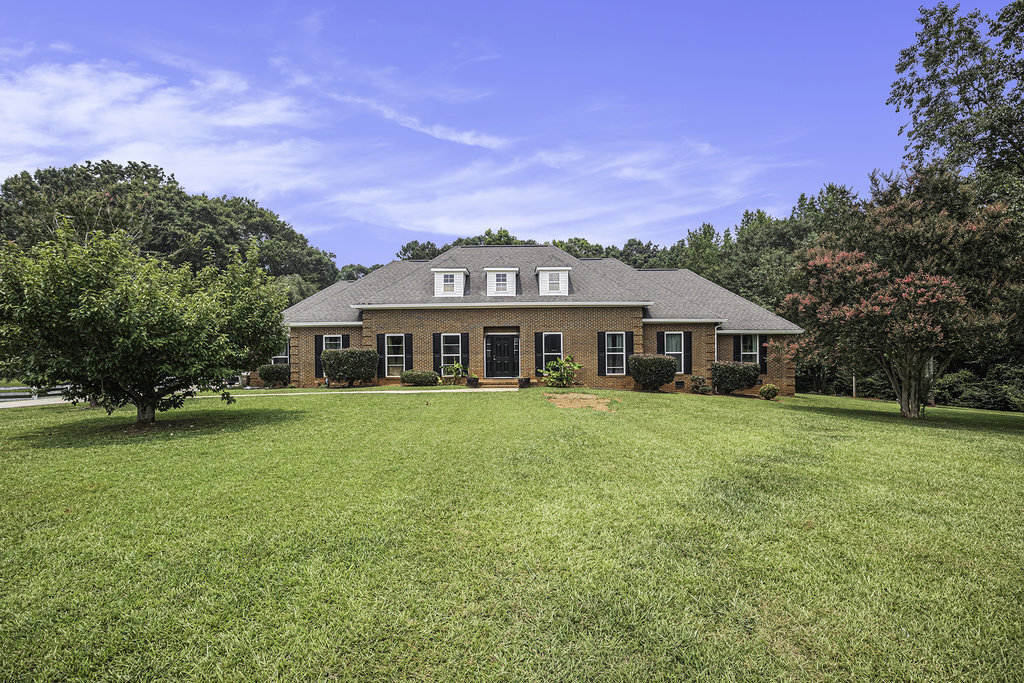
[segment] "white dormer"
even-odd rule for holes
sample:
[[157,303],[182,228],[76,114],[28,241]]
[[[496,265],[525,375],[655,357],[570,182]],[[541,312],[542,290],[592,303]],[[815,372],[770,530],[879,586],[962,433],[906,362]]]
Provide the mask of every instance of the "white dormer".
[[435,297],[460,297],[464,296],[465,284],[466,277],[468,276],[468,270],[464,268],[432,268],[431,270],[434,274],[434,285]]
[[518,268],[485,268],[487,283],[487,296],[515,296],[517,288],[516,283]]
[[551,266],[549,267],[537,267],[536,271],[538,275],[539,291],[539,295],[562,296],[569,295],[569,272],[572,267],[564,266]]

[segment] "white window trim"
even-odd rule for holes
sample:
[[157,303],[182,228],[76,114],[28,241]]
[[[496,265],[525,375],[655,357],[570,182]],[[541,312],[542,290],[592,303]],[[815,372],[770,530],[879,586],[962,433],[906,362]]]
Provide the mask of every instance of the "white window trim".
[[[402,372],[406,371],[405,362],[406,353],[405,344],[405,334],[386,334],[384,347],[385,355],[385,377],[400,377]],[[389,359],[400,357],[395,354],[388,354],[388,341],[392,338],[399,338],[401,341],[402,352],[400,356],[402,361],[402,371],[397,375],[389,374]]]
[[441,273],[442,281],[442,293],[453,295],[456,293],[456,286],[455,273]]
[[331,340],[336,339],[338,340],[338,350],[348,348],[344,346],[344,335],[324,335],[323,340],[323,350],[329,350],[327,346],[328,340],[331,339]]
[[[447,377],[453,376],[451,372],[446,372],[445,368],[454,364],[455,363],[461,363],[462,353],[462,335],[459,333],[441,333],[441,375]],[[457,354],[454,363],[445,363],[445,356],[451,357],[453,354],[445,354],[444,350],[445,346],[445,337],[454,337],[458,340],[458,346],[459,350]]]
[[[511,297],[516,295],[517,291],[517,277],[518,269],[507,269],[489,268],[485,270],[487,282],[487,295],[494,297]],[[506,277],[506,289],[502,291],[498,291],[497,278],[502,275]]]
[[[538,293],[542,296],[567,296],[569,292],[569,273],[572,267],[552,267],[537,267],[536,272],[538,276]],[[550,291],[550,280],[548,279],[553,273],[558,275],[559,290],[555,291]]]
[[[742,334],[744,335],[739,335],[741,339],[740,344],[740,362],[751,363],[751,362],[757,364],[760,362],[760,334]],[[743,337],[754,337],[754,348],[753,352],[743,352]],[[745,360],[743,357],[753,355],[754,359],[752,360]]]
[[[626,334],[624,331],[605,332],[605,374],[608,376],[625,376],[626,372],[626,364],[628,361],[625,344]],[[609,335],[619,334],[622,335],[622,349],[621,356],[623,357],[622,372],[613,372],[609,371],[608,358],[612,355],[617,356],[621,354],[617,352],[613,353],[608,351],[609,347],[608,340]]]
[[[685,374],[685,334],[681,331],[665,331],[665,354],[674,357],[677,355],[679,356],[679,364],[680,370],[675,373],[679,375]],[[680,339],[680,352],[667,352],[668,342],[667,340],[669,335],[679,335]]]
[[541,351],[542,359],[542,368],[546,369],[550,355],[552,360],[555,354],[548,353],[546,350],[546,338],[549,336],[559,336],[559,347],[560,351],[557,355],[559,359],[564,359],[564,337],[562,332],[543,332],[542,337]]
[[[285,353],[277,355],[271,357],[271,364],[290,364],[290,336],[286,339],[285,350],[284,348]],[[276,362],[280,359],[283,359],[283,363]]]

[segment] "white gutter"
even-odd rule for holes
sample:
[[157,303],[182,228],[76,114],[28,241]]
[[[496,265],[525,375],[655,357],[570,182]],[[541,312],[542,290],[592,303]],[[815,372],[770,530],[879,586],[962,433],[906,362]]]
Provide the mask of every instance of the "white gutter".
[[717,331],[717,334],[750,334],[773,335],[793,335],[805,333],[803,329],[793,330],[776,330],[764,329],[742,330],[727,330],[723,329]]
[[507,308],[560,307],[625,307],[648,306],[653,302],[581,302],[577,301],[563,302],[535,302],[531,301],[511,302],[489,302],[447,303],[411,303],[389,304],[351,304],[349,307],[360,310],[396,309],[468,308]]
[[350,322],[286,322],[284,326],[291,327],[318,327],[322,326],[327,327],[352,326],[357,326],[361,327],[363,323],[360,321],[354,322],[348,321]]
[[722,323],[721,319],[708,319],[686,318],[675,318],[671,319],[667,318],[643,318],[641,323],[648,324],[666,324],[671,323],[675,324],[686,323]]

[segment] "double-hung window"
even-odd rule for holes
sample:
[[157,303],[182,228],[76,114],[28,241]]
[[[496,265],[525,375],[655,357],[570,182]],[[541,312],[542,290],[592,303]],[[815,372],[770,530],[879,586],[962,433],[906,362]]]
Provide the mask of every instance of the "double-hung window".
[[684,372],[683,357],[683,340],[684,334],[681,332],[665,332],[665,354],[676,359],[676,373],[680,374]]
[[746,334],[740,336],[740,361],[747,363],[759,363],[757,343],[758,339],[758,335],[754,334]]
[[442,279],[443,293],[455,293],[455,277],[456,277],[454,273],[444,273]]
[[391,377],[400,377],[405,368],[405,339],[403,334],[387,334],[385,340],[385,354],[386,376]]
[[441,367],[443,376],[453,376],[453,371],[452,366],[461,362],[461,334],[441,334]]
[[607,332],[605,339],[605,366],[607,375],[625,375],[625,370],[626,357],[625,350],[625,332]]
[[339,350],[343,349],[343,335],[325,335],[323,338],[323,350]]
[[548,362],[554,360],[563,358],[562,333],[556,332],[554,333],[543,333],[543,367],[547,368]]
[[290,339],[285,345],[282,352],[272,357],[271,362],[273,364],[288,364],[290,361]]
[[494,286],[495,292],[506,293],[508,292],[508,273],[494,273]]
[[560,292],[561,272],[547,272],[548,282],[548,292]]

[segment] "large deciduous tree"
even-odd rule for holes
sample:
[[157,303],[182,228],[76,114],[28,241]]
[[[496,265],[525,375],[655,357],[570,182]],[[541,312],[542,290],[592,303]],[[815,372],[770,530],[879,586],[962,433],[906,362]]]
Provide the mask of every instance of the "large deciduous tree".
[[915,164],[941,158],[957,168],[972,167],[987,173],[1024,175],[1024,0],[1017,0],[1007,5],[993,18],[976,11],[960,15],[958,6],[941,2],[933,8],[921,7],[916,42],[902,51],[896,69],[899,78],[893,83],[888,103],[909,113],[910,121],[899,130],[907,135],[908,159]]
[[251,371],[263,364],[284,345],[283,296],[259,265],[256,248],[244,258],[237,252],[223,268],[208,267],[195,272],[188,266],[173,266],[162,260],[141,254],[132,237],[124,231],[79,234],[63,227],[50,239],[25,250],[10,242],[0,247],[0,376],[11,376],[39,386],[68,385],[63,394],[72,401],[94,398],[110,412],[125,404],[135,404],[139,423],[154,422],[156,412],[181,407],[185,399],[201,389],[215,389],[230,401],[224,379],[241,371]]
[[849,214],[823,235],[798,266],[793,294],[785,300],[784,310],[807,330],[809,344],[848,367],[862,367],[867,361],[885,371],[905,417],[918,418],[932,382],[955,357],[978,359],[998,356],[1010,339],[1009,332],[1020,319],[1024,273],[1020,260],[1021,227],[1006,218],[1003,207],[983,205],[972,183],[934,165],[902,177],[873,175],[871,200],[856,214]]
[[273,277],[298,276],[318,290],[334,282],[339,274],[332,255],[309,245],[307,239],[276,214],[245,197],[212,197],[189,194],[173,176],[159,167],[138,161],[124,164],[101,161],[20,173],[6,179],[0,186],[0,239],[13,241],[25,248],[53,238],[56,229],[67,220],[82,236],[88,232],[126,230],[134,236],[142,250],[175,265],[189,264],[196,271],[208,265],[223,267],[231,260],[233,251],[259,246],[260,264]]

